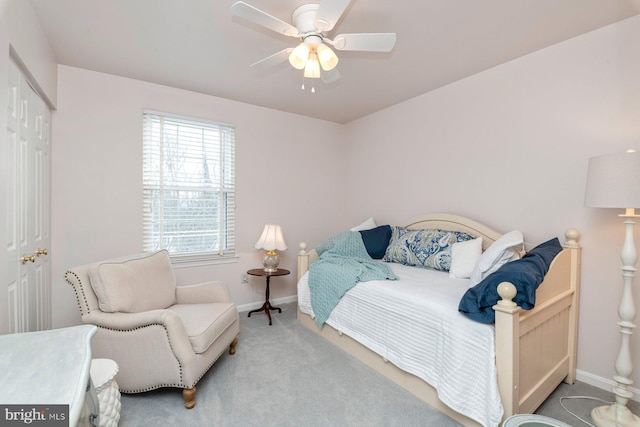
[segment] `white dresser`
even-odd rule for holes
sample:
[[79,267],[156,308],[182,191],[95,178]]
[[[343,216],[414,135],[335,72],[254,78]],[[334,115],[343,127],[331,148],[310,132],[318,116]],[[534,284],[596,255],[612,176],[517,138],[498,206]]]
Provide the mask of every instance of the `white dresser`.
[[[90,378],[91,354],[90,342],[97,328],[90,325],[77,326],[46,331],[4,335],[0,336],[0,405],[0,425],[5,417],[45,417],[52,421],[63,421],[63,425],[76,426],[89,426],[98,424],[98,400]],[[63,413],[68,404],[68,414]],[[67,421],[59,419],[67,417]]]

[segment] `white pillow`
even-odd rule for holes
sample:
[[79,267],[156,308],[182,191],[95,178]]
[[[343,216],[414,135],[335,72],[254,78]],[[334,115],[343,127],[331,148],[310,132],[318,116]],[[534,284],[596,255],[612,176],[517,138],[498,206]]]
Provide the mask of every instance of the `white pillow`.
[[479,283],[486,277],[508,262],[517,259],[521,258],[520,249],[524,242],[523,234],[519,231],[512,231],[503,235],[497,240],[480,256],[472,273],[471,273],[469,286],[472,287]]
[[356,226],[351,228],[350,231],[360,231],[372,229],[377,227],[376,223],[372,217],[371,217],[366,220],[360,224]]
[[472,240],[454,243],[451,248],[451,266],[449,272],[449,277],[453,278],[464,279],[469,278],[477,263],[482,253],[482,237],[477,238]]

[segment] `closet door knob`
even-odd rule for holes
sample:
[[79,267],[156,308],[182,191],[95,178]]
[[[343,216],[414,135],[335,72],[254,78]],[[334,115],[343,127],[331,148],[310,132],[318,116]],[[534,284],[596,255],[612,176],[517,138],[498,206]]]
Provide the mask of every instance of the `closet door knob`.
[[24,255],[20,258],[21,263],[24,264],[29,261],[31,262],[35,262],[36,257],[35,255],[29,256],[26,255],[26,254],[22,254]]
[[35,255],[39,257],[41,255],[48,255],[48,250],[46,249],[42,249],[42,251],[39,247],[35,253]]

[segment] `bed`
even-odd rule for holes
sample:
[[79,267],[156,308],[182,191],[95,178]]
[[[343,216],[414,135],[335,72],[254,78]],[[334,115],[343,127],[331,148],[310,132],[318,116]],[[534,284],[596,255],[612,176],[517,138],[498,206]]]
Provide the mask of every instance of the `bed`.
[[[563,247],[551,263],[535,294],[535,308],[524,311],[513,302],[517,290],[511,283],[501,283],[498,290],[500,300],[493,308],[496,323],[486,324],[475,322],[457,312],[457,301],[469,286],[467,280],[453,279],[445,292],[435,291],[436,296],[416,284],[429,280],[421,276],[423,270],[437,283],[447,280],[448,274],[391,263],[393,272],[400,276],[401,282],[371,281],[365,286],[359,283],[345,294],[320,329],[310,303],[308,280],[309,266],[319,258],[316,249],[307,251],[305,243],[301,243],[298,258],[298,319],[303,325],[319,334],[463,425],[499,425],[501,421],[516,413],[532,413],[562,381],[572,384],[575,380],[576,363],[580,259],[579,232],[572,228],[565,232]],[[483,238],[481,247],[485,250],[504,235],[473,220],[456,215],[437,213],[423,215],[405,225],[410,230],[432,229],[449,230]],[[446,326],[446,346],[439,339],[437,346],[424,329],[427,322]],[[446,351],[475,355],[461,361],[448,355]],[[428,312],[430,319],[416,321],[414,314]],[[437,357],[425,363],[420,357],[430,353]],[[420,306],[436,298],[440,298],[436,305]],[[391,294],[384,294],[388,288],[394,289]],[[527,252],[535,246],[526,244]]]

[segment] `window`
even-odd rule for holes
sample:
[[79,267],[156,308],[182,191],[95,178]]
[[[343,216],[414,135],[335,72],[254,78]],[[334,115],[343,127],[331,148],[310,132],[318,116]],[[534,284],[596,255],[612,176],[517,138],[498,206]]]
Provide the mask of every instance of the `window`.
[[189,262],[211,262],[235,257],[234,235],[235,183],[235,152],[234,129],[233,125],[198,120],[150,111],[143,111],[143,244],[145,252],[167,248],[174,263]]

